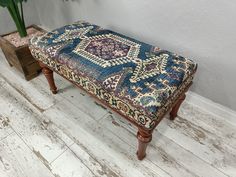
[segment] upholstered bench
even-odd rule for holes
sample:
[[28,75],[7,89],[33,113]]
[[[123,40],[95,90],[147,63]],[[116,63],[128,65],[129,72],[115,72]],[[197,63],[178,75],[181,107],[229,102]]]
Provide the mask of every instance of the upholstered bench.
[[124,117],[138,128],[137,137],[139,141],[137,155],[140,160],[145,157],[147,144],[152,140],[152,133],[154,129],[162,119],[166,113],[170,112],[170,119],[174,119],[181,104],[185,97],[185,93],[191,85],[194,74],[197,68],[197,64],[190,60],[165,50],[147,44],[120,34],[86,22],[78,22],[52,31],[47,33],[42,36],[31,39],[30,48],[33,55],[39,62],[48,81],[52,92],[57,94],[57,89],[54,83],[53,72],[54,71],[80,88],[86,91],[102,103]]

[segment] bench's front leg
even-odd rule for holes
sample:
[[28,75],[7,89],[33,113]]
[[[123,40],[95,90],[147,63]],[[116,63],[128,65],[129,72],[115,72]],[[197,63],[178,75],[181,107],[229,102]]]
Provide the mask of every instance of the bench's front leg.
[[183,94],[179,99],[177,103],[175,104],[170,113],[170,119],[173,120],[177,117],[177,114],[180,107],[182,103],[185,99],[186,98],[186,94]]
[[152,139],[152,133],[151,131],[143,130],[139,128],[137,135],[138,141],[138,147],[137,156],[139,160],[142,160],[146,155],[146,149],[148,144]]
[[46,65],[41,62],[39,62],[39,64],[42,69],[42,71],[46,78],[50,87],[50,89],[54,95],[55,94],[57,93],[57,86],[56,88],[53,76],[53,71],[49,69]]

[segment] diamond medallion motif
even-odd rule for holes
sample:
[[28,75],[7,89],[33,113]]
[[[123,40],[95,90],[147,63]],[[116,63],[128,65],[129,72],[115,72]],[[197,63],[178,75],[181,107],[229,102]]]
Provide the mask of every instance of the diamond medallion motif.
[[165,69],[169,55],[167,54],[161,54],[160,56],[156,56],[148,59],[146,60],[141,60],[138,62],[132,77],[130,78],[130,82],[134,82],[133,83],[140,81],[142,79],[144,79],[155,76],[156,75],[161,73],[166,72]]
[[140,45],[136,43],[123,38],[112,34],[107,34],[109,35],[100,35],[87,38],[83,39],[73,52],[84,57],[85,58],[98,65],[105,68],[106,67],[114,66],[124,64],[136,59],[139,53]]
[[110,60],[122,57],[126,57],[130,49],[130,46],[127,45],[113,39],[109,38],[106,38],[102,39],[92,40],[89,44],[85,49],[87,52],[105,60]]

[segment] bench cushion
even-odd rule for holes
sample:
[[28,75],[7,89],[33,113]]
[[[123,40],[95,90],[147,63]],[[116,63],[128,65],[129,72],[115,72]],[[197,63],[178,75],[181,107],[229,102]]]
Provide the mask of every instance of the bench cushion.
[[57,72],[86,90],[132,121],[145,128],[152,129],[162,113],[164,113],[191,82],[194,73],[196,69],[196,64],[190,60],[172,53],[117,33],[86,22],[78,22],[49,32],[40,37],[36,37],[31,40],[30,49],[35,58],[41,61]]

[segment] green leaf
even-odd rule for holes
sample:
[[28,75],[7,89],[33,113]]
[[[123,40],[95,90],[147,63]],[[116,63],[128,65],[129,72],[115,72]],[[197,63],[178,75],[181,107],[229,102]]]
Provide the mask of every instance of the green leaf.
[[[4,7],[8,7],[11,3],[11,1],[7,0],[0,0],[0,6]],[[13,0],[16,4],[24,2],[27,2],[27,0]]]
[[[4,7],[8,7],[7,8],[10,14],[16,25],[18,31],[21,37],[23,37],[27,35],[26,29],[25,26],[23,10],[22,2],[26,2],[28,0],[0,0],[0,6]],[[20,3],[20,10],[18,4],[18,3]]]
[[0,6],[5,7],[7,7],[9,5],[9,1],[7,0],[0,0]]
[[17,3],[27,2],[27,0],[13,0]]

